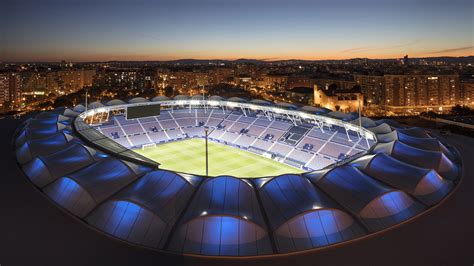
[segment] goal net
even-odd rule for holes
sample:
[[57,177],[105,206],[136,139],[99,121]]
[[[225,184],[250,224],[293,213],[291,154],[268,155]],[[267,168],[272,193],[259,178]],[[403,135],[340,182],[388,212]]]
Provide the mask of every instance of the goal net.
[[150,143],[148,144],[143,144],[141,148],[143,149],[141,150],[144,150],[152,148],[156,148],[156,143]]

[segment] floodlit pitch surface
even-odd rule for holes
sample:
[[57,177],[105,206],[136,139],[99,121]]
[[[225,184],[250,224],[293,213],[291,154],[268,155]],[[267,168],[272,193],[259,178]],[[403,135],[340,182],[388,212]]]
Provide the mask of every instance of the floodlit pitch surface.
[[[287,165],[240,149],[222,144],[208,141],[209,155],[209,176],[229,175],[239,177],[255,177],[274,176],[289,173],[302,173],[302,170]],[[199,175],[205,175],[205,139],[188,139],[186,140],[167,143],[148,148],[142,149],[136,149],[135,152],[143,155],[161,164],[159,168]]]

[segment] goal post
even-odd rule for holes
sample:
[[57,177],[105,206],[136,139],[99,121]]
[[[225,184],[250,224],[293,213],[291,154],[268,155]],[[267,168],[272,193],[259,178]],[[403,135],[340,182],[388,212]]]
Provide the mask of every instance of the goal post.
[[148,149],[152,148],[156,148],[157,144],[156,146],[156,143],[147,143],[149,144],[144,144],[141,146],[142,150],[142,151]]

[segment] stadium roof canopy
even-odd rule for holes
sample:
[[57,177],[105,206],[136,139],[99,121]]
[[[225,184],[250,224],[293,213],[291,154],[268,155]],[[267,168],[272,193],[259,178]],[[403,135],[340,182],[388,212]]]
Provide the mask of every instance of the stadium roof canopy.
[[415,201],[404,192],[387,186],[365,174],[356,168],[348,165],[344,165],[330,170],[321,170],[307,175],[308,178],[317,186],[330,195],[335,200],[354,215],[358,217],[368,230],[372,232],[384,229],[414,216],[422,211],[424,207],[416,201]]
[[109,199],[87,216],[87,222],[107,233],[124,240],[149,247],[162,249],[165,243],[168,238],[172,228],[181,213],[186,207],[195,189],[195,184],[189,183],[186,179],[175,173],[161,170],[150,172],[119,193]]
[[191,95],[191,99],[196,100],[205,100],[205,96],[201,94],[197,94],[192,96]]
[[312,186],[308,179],[297,175],[283,175],[274,178],[262,185],[259,191],[263,207],[267,214],[273,234],[277,250],[281,253],[285,253],[320,247],[354,238],[365,234],[363,228],[348,214],[332,201],[321,191]]
[[367,174],[387,184],[411,194],[422,202],[427,205],[434,205],[447,195],[451,188],[452,184],[439,175],[435,170],[417,167],[398,160],[383,153],[372,155],[367,155],[352,162],[351,165],[355,166]]
[[174,97],[174,100],[185,100],[189,99],[189,96],[185,95],[178,95]]
[[235,102],[247,102],[247,100],[239,97],[231,97],[227,99],[228,101]]
[[170,100],[170,98],[165,96],[157,96],[151,99],[153,100],[150,100],[154,102],[161,101],[165,101]]
[[296,105],[284,102],[277,102],[275,105],[282,108],[293,110],[297,110],[299,108]]
[[259,99],[253,99],[249,102],[252,103],[260,105],[264,105],[269,106],[274,105],[271,102]]
[[93,163],[96,159],[95,156],[97,152],[93,149],[78,143],[69,145],[63,149],[48,155],[40,156],[23,165],[23,171],[29,176],[31,181],[37,186],[42,187],[61,177],[78,170]]
[[88,109],[92,109],[99,108],[104,106],[101,102],[97,101],[93,102],[89,104],[88,104],[87,108],[88,106]]
[[130,103],[141,103],[148,102],[150,101],[142,97],[136,97],[131,99],[127,102]]
[[435,170],[444,177],[453,180],[457,178],[458,170],[456,166],[444,153],[437,151],[433,151],[412,147],[397,140],[390,142],[377,144],[374,149],[374,153],[385,153],[399,160],[416,166]]
[[108,106],[120,105],[125,104],[125,102],[119,99],[114,99],[109,101],[105,104]]
[[[18,163],[29,180],[64,210],[97,229],[113,237],[138,245],[169,252],[210,256],[250,256],[294,252],[322,247],[352,239],[396,225],[413,217],[441,201],[457,183],[459,175],[459,158],[450,148],[420,129],[395,127],[387,120],[363,123],[362,133],[377,139],[378,143],[370,153],[352,161],[337,164],[330,168],[301,175],[290,174],[258,179],[239,179],[229,176],[211,178],[180,174],[151,167],[147,163],[133,160],[137,155],[88,126],[83,119],[86,115],[124,108],[123,105],[93,108],[74,119],[75,115],[86,108],[62,109],[42,113],[24,122],[17,130],[14,141]],[[158,104],[180,108],[196,107],[219,108],[232,107],[246,109],[253,107],[280,115],[298,115],[308,121],[330,123],[358,131],[359,127],[337,119],[271,106],[258,106],[254,104],[211,100],[218,103],[214,106],[208,102],[190,100],[184,95],[185,100],[164,100]],[[99,150],[100,144],[107,141],[113,142],[106,154]]]
[[210,96],[209,99],[209,100],[216,101],[221,101],[225,100],[225,98],[217,95],[212,95],[214,96]]
[[240,256],[271,254],[272,249],[265,223],[252,185],[247,181],[227,176],[223,176],[205,180],[199,189],[177,228],[175,235],[171,239],[169,250],[178,252],[193,253],[203,255]]

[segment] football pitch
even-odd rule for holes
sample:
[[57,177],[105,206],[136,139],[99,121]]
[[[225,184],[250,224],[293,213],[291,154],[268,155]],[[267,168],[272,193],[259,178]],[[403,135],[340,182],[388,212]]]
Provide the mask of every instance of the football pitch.
[[[230,175],[238,177],[254,177],[273,176],[288,173],[302,173],[302,170],[240,149],[222,144],[208,141],[209,157],[209,176]],[[186,140],[167,143],[143,149],[139,148],[134,151],[151,159],[161,164],[160,168],[174,171],[200,175],[205,175],[205,139],[188,139]]]

